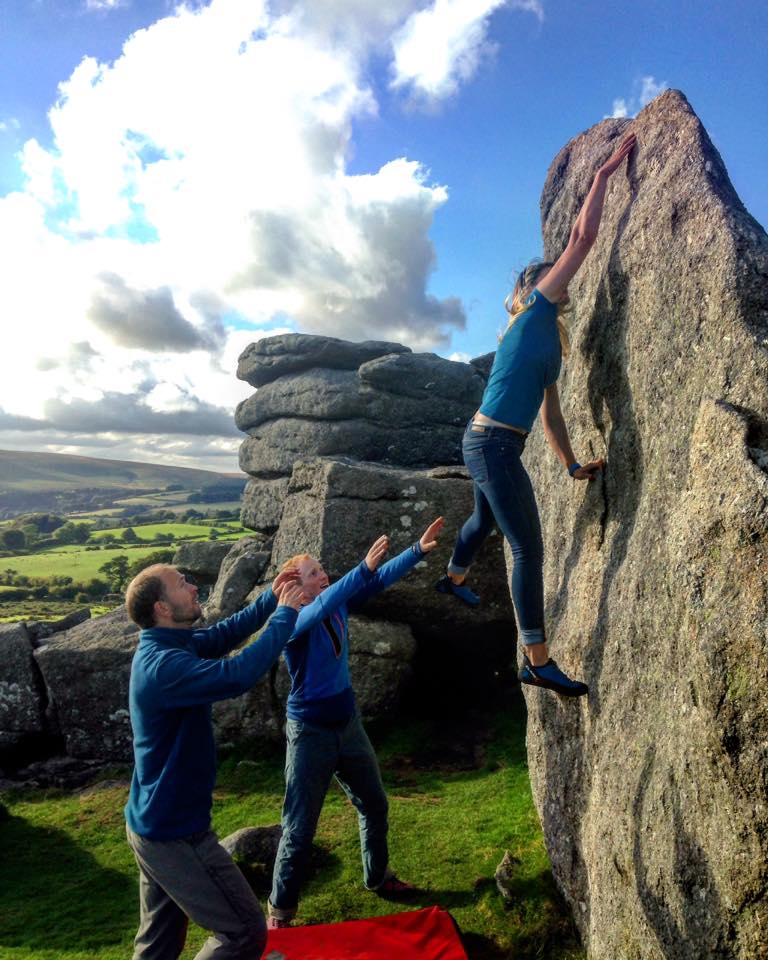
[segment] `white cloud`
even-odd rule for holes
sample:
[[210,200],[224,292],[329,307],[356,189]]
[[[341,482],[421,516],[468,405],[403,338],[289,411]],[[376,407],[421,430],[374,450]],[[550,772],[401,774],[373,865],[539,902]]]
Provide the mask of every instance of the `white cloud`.
[[283,13],[291,17],[301,35],[322,45],[339,45],[358,56],[362,56],[372,49],[384,53],[388,48],[392,31],[417,8],[424,5],[425,0],[321,0],[274,0],[271,7],[276,13]]
[[613,101],[612,113],[609,115],[614,118],[627,118],[629,111],[626,100],[622,98],[618,98]]
[[645,76],[641,78],[641,89],[639,98],[641,107],[645,106],[667,89],[667,82],[663,81],[659,83],[656,82],[653,76]]
[[392,87],[411,87],[416,94],[428,100],[436,100],[455,94],[461,84],[473,76],[482,59],[494,56],[496,48],[487,38],[489,20],[492,13],[501,7],[506,6],[530,12],[542,19],[544,10],[537,0],[439,0],[434,0],[432,6],[414,13],[393,38],[394,58]]
[[617,98],[613,100],[612,112],[604,117],[622,118],[633,117],[657,96],[668,88],[667,81],[657,82],[653,76],[647,75],[637,80],[634,85],[634,94],[628,98]]
[[85,6],[88,11],[107,11],[128,5],[128,0],[85,0]]
[[[231,410],[249,391],[234,377],[238,353],[257,337],[296,329],[348,338],[401,340],[416,349],[447,348],[452,331],[465,325],[464,311],[458,299],[432,297],[426,290],[435,258],[428,231],[449,194],[415,159],[393,158],[377,170],[353,177],[346,168],[355,120],[376,117],[376,96],[368,81],[368,57],[392,51],[393,35],[422,12],[435,17],[446,7],[443,35],[451,44],[450,60],[432,74],[436,91],[469,79],[487,45],[487,18],[504,0],[438,2],[424,12],[424,0],[304,0],[213,1],[206,5],[185,6],[126,40],[121,56],[111,65],[86,57],[63,83],[50,114],[52,145],[27,140],[19,155],[26,189],[0,198],[0,253],[5,267],[0,302],[13,359],[0,382],[0,405],[8,416],[46,422],[56,412],[55,437],[78,417],[108,446],[119,432],[105,414],[124,408],[129,423],[175,429],[196,402],[202,410]],[[522,1],[511,5],[540,14],[538,3]]]

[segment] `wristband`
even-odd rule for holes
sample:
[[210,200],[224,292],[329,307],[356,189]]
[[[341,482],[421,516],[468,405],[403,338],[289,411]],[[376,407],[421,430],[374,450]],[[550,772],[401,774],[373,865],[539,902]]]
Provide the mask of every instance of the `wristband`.
[[581,465],[578,461],[574,461],[568,468],[568,472],[572,479],[574,475],[577,470],[581,469]]

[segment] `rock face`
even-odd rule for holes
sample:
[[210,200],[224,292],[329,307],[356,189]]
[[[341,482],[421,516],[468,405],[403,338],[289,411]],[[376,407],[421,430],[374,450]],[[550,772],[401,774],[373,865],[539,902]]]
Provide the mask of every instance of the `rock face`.
[[227,553],[222,563],[216,583],[207,602],[205,616],[209,624],[230,615],[245,605],[246,598],[254,583],[259,582],[269,562],[270,552],[262,539],[247,537],[236,542]]
[[633,120],[606,120],[567,144],[552,163],[541,200],[547,258],[560,254],[595,171],[631,126],[639,138],[636,154],[610,181],[599,239],[571,286],[573,351],[561,379],[562,404],[577,457],[607,457],[605,477],[590,485],[569,482],[536,430],[525,454],[542,507],[548,623],[554,654],[564,668],[590,683],[590,698],[575,704],[527,688],[530,777],[555,872],[594,960],[687,960],[700,957],[768,957],[768,806],[766,799],[768,724],[768,580],[765,569],[768,537],[768,237],[735,195],[720,157],[683,95],[668,90]]

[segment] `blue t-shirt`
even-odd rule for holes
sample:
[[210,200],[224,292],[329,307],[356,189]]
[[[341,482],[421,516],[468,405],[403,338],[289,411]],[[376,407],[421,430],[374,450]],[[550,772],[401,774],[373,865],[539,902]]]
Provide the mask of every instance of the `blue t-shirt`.
[[557,306],[545,298],[537,287],[528,298],[526,310],[519,314],[505,333],[498,347],[480,407],[480,413],[499,422],[530,431],[543,400],[545,389],[555,383],[560,373],[561,361],[561,349],[557,323]]

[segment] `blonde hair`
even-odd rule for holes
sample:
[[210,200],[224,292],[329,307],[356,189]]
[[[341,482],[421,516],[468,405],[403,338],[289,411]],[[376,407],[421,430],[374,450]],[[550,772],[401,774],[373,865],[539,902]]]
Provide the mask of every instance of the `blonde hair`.
[[[528,300],[536,285],[538,279],[543,271],[553,266],[553,262],[536,259],[530,262],[519,274],[512,293],[508,295],[504,302],[505,309],[510,315],[506,330],[510,329],[519,315],[531,306]],[[566,319],[568,308],[565,304],[558,304],[556,320],[563,358],[567,358],[570,351],[570,341],[568,325]]]

